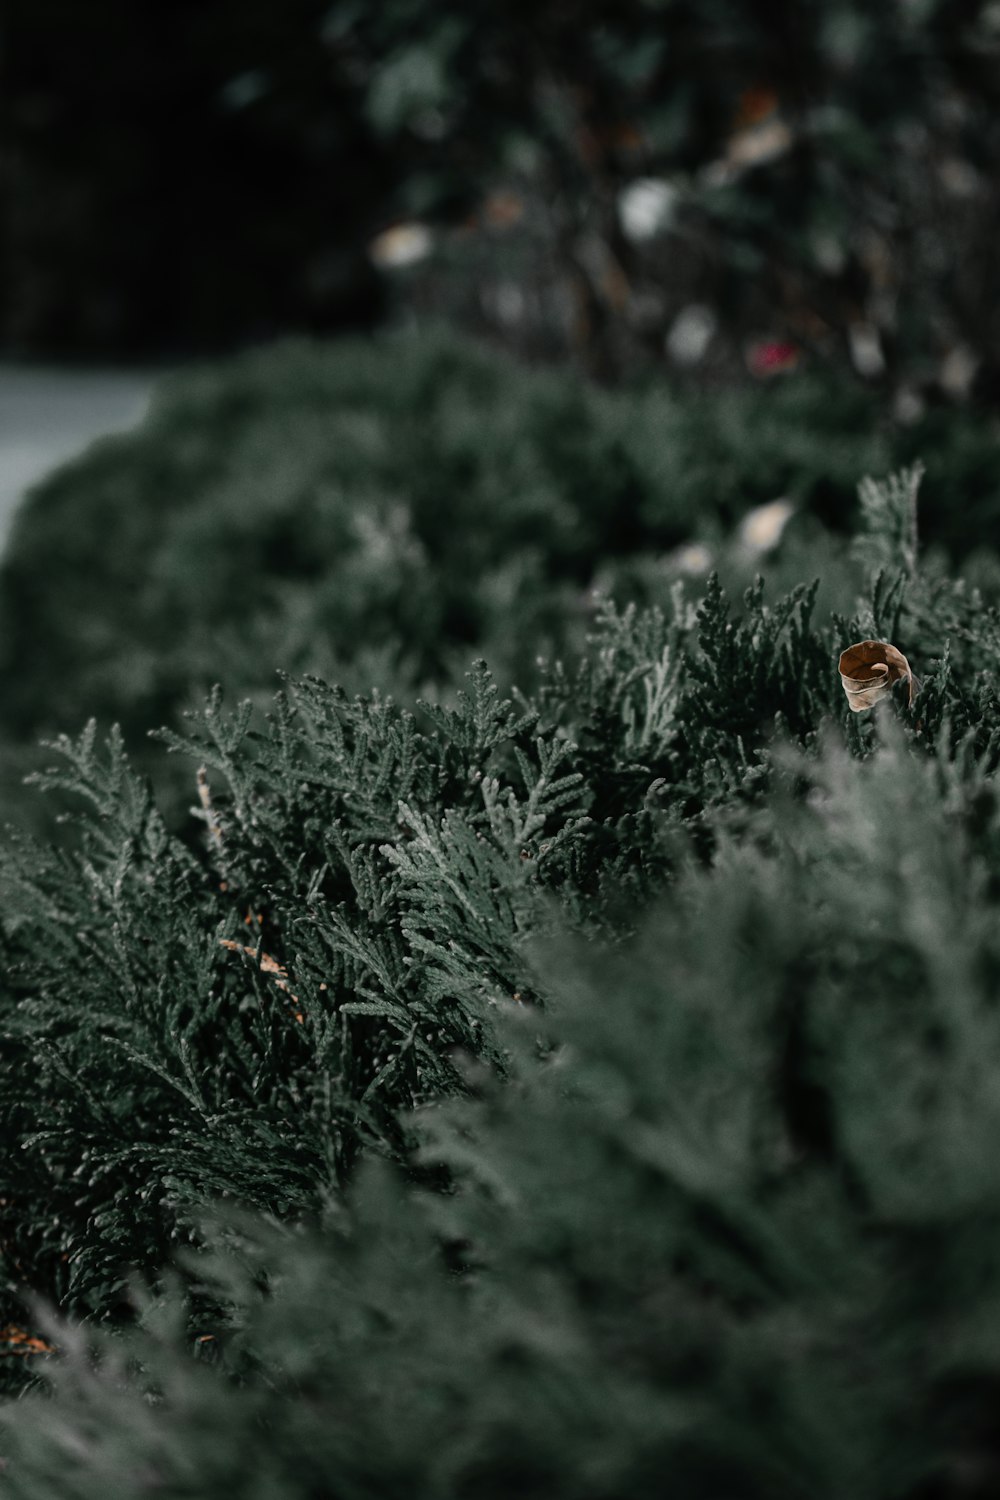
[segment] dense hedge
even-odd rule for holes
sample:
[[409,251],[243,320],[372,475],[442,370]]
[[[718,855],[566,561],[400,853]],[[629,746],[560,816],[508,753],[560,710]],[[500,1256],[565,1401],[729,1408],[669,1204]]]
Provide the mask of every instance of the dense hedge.
[[[291,684],[265,722],[213,700],[183,742],[205,831],[202,853],[169,835],[117,742],[65,741],[58,780],[92,803],[61,850],[9,839],[3,854],[0,1105],[5,1140],[0,1200],[8,1369],[42,1383],[3,1412],[4,1489],[18,1500],[97,1495],[406,1496],[777,1496],[987,1500],[1000,1476],[992,1402],[1000,1372],[1000,1219],[993,1166],[996,1144],[1000,702],[996,688],[1000,617],[966,586],[916,564],[912,477],[865,489],[855,617],[815,624],[808,585],[772,604],[759,586],[736,609],[713,579],[698,602],[676,594],[672,613],[606,607],[578,666],[549,666],[532,692],[507,704],[481,665],[453,708],[350,698],[314,679]],[[911,707],[899,690],[872,714],[850,715],[835,668],[839,649],[869,635],[897,643],[923,682]],[[53,1321],[34,1296],[79,1320]]]
[[[603,393],[561,373],[538,373],[442,337],[331,345],[292,344],[248,355],[165,383],[138,431],[102,442],[36,489],[15,524],[0,571],[0,689],[5,737],[31,743],[42,732],[73,730],[92,714],[134,736],[198,700],[219,679],[235,694],[271,695],[275,670],[316,671],[362,691],[375,681],[402,691],[436,691],[457,681],[472,655],[484,653],[503,680],[525,680],[537,655],[579,648],[591,616],[593,586],[663,603],[676,575],[671,549],[694,538],[703,540],[734,583],[754,569],[728,541],[746,509],[785,495],[807,516],[844,535],[854,520],[856,478],[919,454],[930,470],[922,529],[958,554],[994,535],[1000,513],[996,433],[983,419],[931,412],[917,427],[895,428],[872,395],[815,376],[708,397],[654,384],[629,396]],[[805,519],[788,529],[809,550],[815,534]]]

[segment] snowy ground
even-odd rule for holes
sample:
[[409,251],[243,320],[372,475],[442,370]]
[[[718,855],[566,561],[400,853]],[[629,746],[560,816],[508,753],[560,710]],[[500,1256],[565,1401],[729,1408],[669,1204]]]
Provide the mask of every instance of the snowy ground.
[[85,449],[95,438],[132,426],[144,413],[153,381],[152,376],[137,373],[79,370],[68,371],[0,364],[0,547],[5,539],[13,512],[29,487],[59,464]]

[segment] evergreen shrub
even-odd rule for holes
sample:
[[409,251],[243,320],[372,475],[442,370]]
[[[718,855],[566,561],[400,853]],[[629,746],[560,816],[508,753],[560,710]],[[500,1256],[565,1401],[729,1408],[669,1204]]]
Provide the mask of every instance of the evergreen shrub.
[[[844,535],[853,523],[855,478],[922,455],[931,476],[923,530],[958,554],[993,533],[998,505],[995,432],[969,415],[896,430],[872,393],[809,375],[716,396],[655,383],[630,394],[603,392],[561,372],[534,372],[444,335],[373,342],[281,345],[166,380],[137,431],[105,440],[36,488],[15,522],[0,569],[0,692],[5,740],[30,747],[40,734],[75,730],[90,716],[120,724],[130,742],[202,698],[216,680],[263,702],[275,688],[274,668],[317,673],[362,691],[375,681],[398,692],[436,694],[459,682],[471,656],[483,653],[502,682],[525,681],[536,657],[579,649],[590,620],[592,587],[662,604],[673,576],[672,549],[697,538],[721,556],[734,525],[749,508],[784,495],[804,514]],[[806,528],[804,550],[824,543]]]
[[[987,1500],[1000,1480],[994,1409],[1000,1370],[1000,1201],[996,1192],[1000,863],[998,614],[964,584],[918,566],[911,522],[918,475],[862,488],[863,597],[853,617],[814,623],[811,585],[771,604],[759,585],[736,608],[713,579],[697,604],[676,591],[671,612],[605,606],[580,662],[546,667],[532,692],[506,701],[480,664],[454,707],[350,697],[314,679],[290,682],[266,721],[215,698],[168,746],[192,758],[202,850],[169,835],[116,738],[67,740],[50,779],[90,802],[58,849],[12,838],[4,849],[0,1017],[4,1153],[0,1197],[8,1377],[23,1393],[0,1410],[3,1491],[20,1500],[67,1496],[430,1497],[807,1496]],[[912,706],[901,690],[870,714],[851,715],[835,669],[842,647],[869,636],[897,643],[922,680]]]

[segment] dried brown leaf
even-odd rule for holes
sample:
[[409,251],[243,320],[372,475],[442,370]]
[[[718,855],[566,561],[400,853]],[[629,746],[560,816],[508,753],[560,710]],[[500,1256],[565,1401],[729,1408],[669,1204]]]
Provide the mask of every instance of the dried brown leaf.
[[902,680],[908,683],[908,701],[911,705],[919,686],[911,671],[907,658],[894,646],[882,641],[866,640],[846,648],[839,657],[839,669],[842,683],[851,711],[859,712],[872,708],[877,702],[890,694],[894,683]]

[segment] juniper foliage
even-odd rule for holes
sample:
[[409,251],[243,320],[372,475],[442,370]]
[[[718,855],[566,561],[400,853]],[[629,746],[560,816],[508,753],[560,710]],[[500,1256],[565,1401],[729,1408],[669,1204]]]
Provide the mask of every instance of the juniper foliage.
[[[672,579],[671,550],[696,535],[734,581],[747,567],[728,535],[748,508],[785,495],[801,512],[788,535],[808,551],[820,524],[842,535],[853,525],[855,477],[923,453],[932,476],[921,524],[959,556],[994,523],[997,505],[995,433],[968,415],[898,428],[873,395],[815,373],[785,384],[727,392],[726,401],[653,382],[640,391],[610,394],[561,373],[532,371],[444,335],[332,346],[293,342],[166,380],[137,431],[104,441],[38,487],[16,520],[0,570],[0,689],[4,705],[0,792],[16,808],[18,776],[38,735],[75,731],[90,716],[121,724],[134,757],[150,724],[176,723],[181,707],[199,704],[216,680],[264,705],[274,692],[274,668],[320,675],[360,692],[375,682],[402,698],[447,694],[476,655],[484,655],[504,685],[529,679],[537,655],[578,655],[590,623],[592,588],[665,607]],[[995,572],[980,558],[981,580],[997,592]]]
[[[60,741],[62,765],[45,778],[88,802],[61,848],[12,839],[4,850],[0,1008],[3,1130],[2,1237],[6,1329],[30,1329],[58,1351],[48,1356],[15,1342],[4,1367],[43,1385],[3,1410],[4,1486],[13,1497],[130,1495],[587,1496],[677,1494],[978,1499],[995,1492],[1000,1463],[989,1413],[1000,1370],[1000,1224],[995,1191],[999,859],[997,617],[971,589],[893,552],[918,475],[869,489],[862,554],[874,567],[854,618],[816,625],[808,586],[771,605],[759,584],[737,609],[713,580],[698,603],[677,592],[668,610],[604,607],[581,662],[547,665],[535,690],[507,701],[483,664],[453,706],[350,697],[315,679],[289,681],[267,720],[214,697],[167,746],[190,760],[203,848],[171,835],[116,736]],[[840,648],[888,627],[922,679],[921,693],[851,716],[835,673]]]
[[[634,900],[656,887],[669,863],[668,845],[656,835],[668,782],[677,786],[671,807],[682,822],[741,781],[746,746],[730,766],[717,758],[731,719],[727,705],[708,696],[698,726],[683,723],[705,661],[722,651],[730,628],[717,589],[698,616],[679,599],[677,619],[607,609],[589,656],[575,676],[552,669],[537,707],[504,702],[484,665],[476,667],[455,709],[425,704],[415,714],[379,697],[353,700],[313,679],[288,685],[266,724],[255,729],[249,703],[228,715],[216,693],[186,738],[164,735],[199,767],[206,846],[202,861],[165,829],[148,789],[129,768],[117,733],[100,752],[93,725],[78,739],[57,742],[64,764],[41,777],[44,786],[87,798],[93,811],[78,820],[76,842],[58,850],[13,837],[3,855],[9,1084],[3,1092],[6,1131],[22,1145],[6,1166],[4,1223],[16,1261],[43,1264],[47,1292],[78,1312],[113,1306],[127,1265],[156,1266],[184,1230],[190,1206],[223,1195],[281,1214],[303,1210],[341,1183],[362,1141],[401,1151],[399,1113],[459,1084],[448,1054],[457,1046],[497,1061],[488,1013],[499,1002],[536,989],[523,946],[561,907],[592,927],[617,927],[615,888],[627,877]],[[800,628],[783,643],[799,601],[770,612],[756,592],[740,632],[757,637],[750,670],[773,693],[772,718],[812,644]]]
[[[507,1004],[495,1018],[505,1069],[466,1068],[467,1095],[420,1110],[411,1121],[419,1168],[445,1170],[451,1190],[443,1196],[370,1161],[347,1194],[310,1229],[227,1214],[204,1225],[214,1249],[190,1264],[202,1302],[226,1310],[214,1323],[190,1321],[182,1293],[136,1294],[137,1326],[124,1336],[47,1324],[59,1346],[46,1399],[30,1396],[5,1412],[6,1483],[16,1500],[116,1486],[123,1496],[253,1494],[658,1496],[668,1484],[680,1496],[978,1496],[994,1492],[1000,1463],[991,1412],[997,1372],[1000,1221],[995,1191],[998,931],[987,865],[1000,825],[989,776],[976,756],[925,757],[888,724],[864,761],[832,740],[817,758],[785,753],[772,798],[751,838],[720,835],[712,867],[692,860],[625,949],[611,954],[580,938],[545,948],[545,1012]],[[986,795],[992,808],[969,826],[967,813]]]

